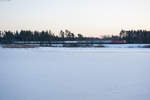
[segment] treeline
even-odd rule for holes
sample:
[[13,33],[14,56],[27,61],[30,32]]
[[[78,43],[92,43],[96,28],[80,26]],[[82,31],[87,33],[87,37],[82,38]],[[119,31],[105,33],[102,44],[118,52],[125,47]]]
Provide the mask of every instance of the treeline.
[[150,31],[142,30],[131,30],[127,31],[125,30],[121,30],[120,34],[117,36],[111,35],[113,36],[104,36],[100,38],[99,37],[95,38],[91,37],[86,37],[81,34],[79,34],[75,35],[75,34],[68,30],[63,31],[62,29],[58,35],[57,35],[53,33],[50,31],[43,31],[39,32],[39,31],[22,30],[20,31],[13,32],[11,31],[0,31],[0,43],[11,43],[15,41],[41,41],[39,42],[46,41],[50,41],[48,42],[55,41],[76,41],[80,40],[82,41],[89,40],[93,41],[102,40],[110,40],[114,41],[117,40],[118,41],[122,40],[126,40],[127,43],[139,43],[150,44]]
[[83,40],[90,39],[85,37],[81,34],[78,34],[76,35],[70,31],[68,30],[63,31],[61,30],[59,34],[60,35],[56,35],[50,31],[40,31],[42,32],[37,31],[23,30],[19,31],[21,32],[15,31],[17,32],[7,31],[0,31],[0,42],[3,43],[12,43],[14,41],[68,41],[79,40]]
[[142,30],[133,30],[125,31],[127,30],[122,30],[120,33],[120,37],[122,40],[126,40],[128,44],[129,43],[135,43],[146,44],[150,44],[150,31]]

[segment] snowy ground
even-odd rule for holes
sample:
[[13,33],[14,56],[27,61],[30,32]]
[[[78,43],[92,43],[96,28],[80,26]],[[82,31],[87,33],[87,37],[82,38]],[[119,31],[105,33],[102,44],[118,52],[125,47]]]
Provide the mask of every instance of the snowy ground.
[[16,49],[0,48],[0,100],[150,100],[150,49],[146,48],[44,48],[22,49]]
[[150,49],[150,44],[103,44],[104,47],[109,48],[140,48],[149,47]]

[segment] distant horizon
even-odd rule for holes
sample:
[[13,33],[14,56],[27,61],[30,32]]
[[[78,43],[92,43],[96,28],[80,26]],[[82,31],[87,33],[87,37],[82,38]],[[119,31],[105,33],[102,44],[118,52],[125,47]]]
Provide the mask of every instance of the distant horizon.
[[133,30],[134,31],[143,30],[150,31],[150,30],[142,29],[122,29],[116,34],[107,34],[103,33],[105,34],[99,33],[101,34],[94,34],[96,35],[93,34],[89,35],[91,34],[77,33],[73,32],[73,31],[68,29],[64,29],[62,30],[62,29],[60,30],[54,31],[50,29],[44,29],[38,30],[34,29],[36,30],[28,29],[18,29],[20,30],[14,29],[16,30],[5,29],[1,30],[3,29],[0,29],[1,32],[6,31],[16,32],[16,31],[20,32],[21,31],[32,31],[32,32],[36,31],[40,32],[45,31],[51,31],[53,34],[58,35],[59,35],[61,30],[64,31],[67,30],[68,30],[76,35],[79,34],[81,34],[85,36],[86,37],[100,38],[104,36],[110,36],[114,35],[115,36],[119,36],[120,32],[123,30],[128,31]]
[[150,1],[148,0],[93,0],[60,0],[26,0],[0,0],[0,10],[1,14],[0,19],[0,30],[9,30],[13,31],[18,30],[40,30],[38,31],[45,30],[53,30],[51,31],[57,34],[60,30],[64,30],[67,29],[71,31],[76,34],[80,33],[86,36],[97,37],[98,37],[102,35],[118,35],[121,30],[132,30],[130,29],[137,30],[150,30],[150,19],[150,15],[149,11],[150,7]]

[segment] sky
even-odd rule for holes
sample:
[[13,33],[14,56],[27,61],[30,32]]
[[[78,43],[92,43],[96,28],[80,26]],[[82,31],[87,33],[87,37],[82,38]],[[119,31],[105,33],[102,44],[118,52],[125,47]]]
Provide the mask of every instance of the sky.
[[25,30],[51,30],[55,33],[57,33],[61,30],[63,30],[67,29],[75,33],[76,34],[80,33],[85,35],[88,36],[100,36],[105,34],[106,35],[119,34],[120,30],[125,29],[125,30],[136,29],[134,30],[141,29],[150,30],[150,0],[0,0],[0,30],[12,30],[12,31],[24,29]]

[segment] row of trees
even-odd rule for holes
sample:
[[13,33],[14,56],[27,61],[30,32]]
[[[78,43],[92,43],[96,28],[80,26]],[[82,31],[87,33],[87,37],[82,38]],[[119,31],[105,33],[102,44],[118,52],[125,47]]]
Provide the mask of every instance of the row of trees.
[[23,30],[19,32],[18,31],[14,32],[10,31],[0,31],[0,41],[4,43],[9,43],[15,41],[67,41],[78,40],[82,40],[87,39],[81,34],[77,34],[77,36],[73,35],[75,34],[68,30],[63,31],[61,30],[59,34],[60,35],[56,35],[54,34],[50,31],[44,31],[38,32],[40,31],[33,31],[35,32],[28,30]]
[[129,43],[143,43],[147,44],[150,43],[150,31],[142,30],[133,30],[125,31],[127,30],[122,30],[120,33],[120,38],[123,40],[125,40]]
[[37,31],[23,30],[19,32],[18,31],[14,32],[10,31],[0,31],[0,42],[3,43],[10,43],[14,41],[50,41],[48,42],[53,41],[67,41],[84,40],[93,40],[91,41],[98,40],[126,40],[127,43],[150,43],[150,31],[142,30],[136,30],[138,31],[132,30],[127,31],[125,30],[121,30],[120,35],[116,36],[103,36],[101,39],[97,37],[98,38],[93,38],[85,37],[81,34],[79,34],[75,35],[75,34],[68,30],[62,31],[62,29],[58,35],[56,35],[50,31],[40,31],[42,32]]

